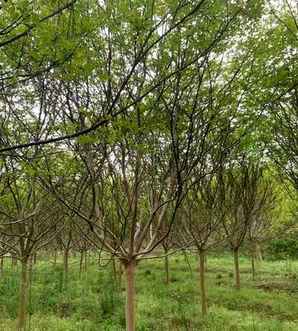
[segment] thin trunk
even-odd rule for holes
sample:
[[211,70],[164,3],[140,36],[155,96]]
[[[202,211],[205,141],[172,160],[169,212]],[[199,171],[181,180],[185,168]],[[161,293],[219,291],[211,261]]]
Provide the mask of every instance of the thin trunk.
[[168,255],[165,255],[165,261],[164,259],[165,267],[165,277],[166,275],[165,283],[168,285],[170,281],[169,276],[169,259]]
[[30,286],[32,284],[33,270],[33,265],[34,259],[33,261],[33,257],[32,255],[29,259],[28,268],[29,271],[28,272],[29,276],[28,277],[29,279],[28,280]]
[[16,259],[13,255],[12,257],[12,270],[16,270],[15,269],[17,265],[17,257]]
[[164,259],[165,276],[165,283],[168,285],[170,281],[169,278],[169,258],[167,254],[168,254],[168,249],[166,245],[163,245],[164,253],[165,256]]
[[85,252],[84,256],[85,254],[85,258],[84,263],[85,261],[84,268],[84,272],[87,272],[88,260],[88,253],[86,250]]
[[254,250],[251,255],[251,259],[252,275],[252,279],[254,282],[255,278],[255,255]]
[[134,260],[128,262],[125,266],[126,276],[126,327],[126,331],[135,331],[135,269],[136,265]]
[[117,272],[116,259],[114,255],[112,257],[112,267],[114,279],[117,281],[118,274]]
[[2,277],[4,270],[4,257],[1,257],[0,265],[0,269],[1,275]]
[[240,290],[240,278],[239,261],[239,249],[237,248],[235,249],[234,250],[234,258],[235,274],[235,285],[237,290]]
[[64,263],[64,281],[65,287],[67,286],[68,276],[68,269],[69,251],[70,250],[66,249],[64,251],[64,255],[63,259]]
[[83,261],[84,257],[84,253],[82,250],[80,253],[80,257],[79,272],[81,278],[82,273]]
[[260,246],[259,243],[256,243],[255,246],[255,254],[258,261],[261,262],[263,261],[262,251]]
[[207,299],[205,281],[205,254],[204,250],[200,250],[199,253],[199,264],[200,286],[201,298],[201,302],[202,314],[205,315],[207,314]]
[[28,258],[24,258],[22,262],[21,278],[20,287],[19,308],[17,326],[17,330],[20,331],[25,330],[26,326],[27,309],[28,301],[29,284],[28,273]]
[[255,261],[256,263],[257,249],[256,251],[257,247],[257,243],[253,242],[252,241],[251,252],[251,263],[252,279],[254,282],[256,274],[256,270],[255,266],[256,264]]
[[54,253],[54,267],[56,267],[57,261],[57,251],[55,248]]

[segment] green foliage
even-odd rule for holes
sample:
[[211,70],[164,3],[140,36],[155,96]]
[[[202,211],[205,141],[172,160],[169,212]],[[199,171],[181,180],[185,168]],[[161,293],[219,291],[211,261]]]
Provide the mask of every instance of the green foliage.
[[298,257],[298,242],[296,238],[290,238],[286,239],[276,239],[269,242],[267,247],[269,255],[276,259],[285,259],[292,258],[297,259]]

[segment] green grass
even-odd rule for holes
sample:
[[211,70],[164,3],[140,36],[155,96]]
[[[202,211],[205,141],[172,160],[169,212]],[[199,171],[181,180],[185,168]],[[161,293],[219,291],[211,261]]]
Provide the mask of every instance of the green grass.
[[[238,292],[233,285],[233,260],[229,254],[208,257],[208,267],[207,278],[209,314],[205,319],[200,312],[200,297],[198,287],[197,260],[195,256],[188,255],[187,264],[184,255],[170,256],[170,273],[171,281],[169,285],[164,284],[164,265],[162,260],[147,260],[140,263],[137,269],[137,330],[171,331],[180,330],[276,330],[293,331],[298,329],[298,271],[298,261],[264,261],[258,268],[257,280],[253,282],[251,278],[249,260],[244,257],[240,258],[242,289]],[[28,330],[89,331],[97,330],[112,331],[125,330],[124,312],[124,282],[121,284],[113,277],[111,264],[104,268],[97,265],[95,258],[89,262],[87,272],[80,277],[78,270],[78,259],[72,258],[70,262],[70,272],[67,287],[63,282],[62,261],[55,268],[50,261],[41,261],[34,267],[30,295]],[[15,330],[15,318],[17,314],[19,270],[11,270],[7,261],[0,283],[0,331]]]

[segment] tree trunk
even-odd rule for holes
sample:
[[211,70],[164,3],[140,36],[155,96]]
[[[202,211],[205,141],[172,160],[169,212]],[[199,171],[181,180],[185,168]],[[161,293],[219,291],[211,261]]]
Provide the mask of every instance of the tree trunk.
[[166,278],[165,279],[165,283],[168,285],[170,281],[169,276],[169,259],[168,255],[165,255],[165,262],[164,260],[165,266],[165,274]]
[[125,266],[126,276],[126,331],[135,331],[135,270],[136,264],[134,260],[128,262]]
[[261,262],[263,261],[262,251],[260,246],[259,243],[256,243],[255,246],[255,253],[258,261]]
[[80,257],[79,272],[81,278],[82,273],[83,263],[84,256],[84,252],[82,251],[80,251]]
[[112,257],[112,268],[113,276],[116,282],[117,282],[118,278],[118,274],[117,270],[116,259],[114,255]]
[[2,277],[4,270],[4,257],[1,257],[0,265],[0,269],[1,275]]
[[12,257],[12,270],[16,270],[15,269],[17,265],[17,257],[16,259],[13,255]]
[[85,257],[84,263],[85,261],[84,266],[84,272],[87,272],[88,262],[88,251],[86,250],[84,255]]
[[98,253],[98,265],[101,266],[101,253],[102,252]]
[[64,251],[63,261],[64,263],[64,283],[65,287],[67,286],[68,276],[68,265],[69,255],[69,251],[70,250],[66,249]]
[[57,261],[57,251],[55,248],[54,253],[54,267],[56,267]]
[[201,298],[201,302],[202,314],[205,315],[207,314],[207,299],[205,281],[205,254],[204,250],[200,250],[199,253],[199,270],[200,286]]
[[33,257],[32,255],[29,259],[28,264],[28,284],[30,285],[32,284],[33,272]]
[[28,258],[26,258],[22,260],[22,264],[20,288],[19,307],[18,317],[17,326],[17,330],[20,331],[25,330],[26,326],[27,309],[28,301],[29,282],[28,279]]
[[255,254],[256,256],[255,251],[256,253],[255,249],[255,245],[253,244],[251,252],[251,262],[252,278],[253,282],[255,279],[256,272],[255,267]]
[[239,248],[235,248],[237,249],[234,249],[234,258],[235,274],[235,285],[237,290],[240,290],[240,278],[239,261]]

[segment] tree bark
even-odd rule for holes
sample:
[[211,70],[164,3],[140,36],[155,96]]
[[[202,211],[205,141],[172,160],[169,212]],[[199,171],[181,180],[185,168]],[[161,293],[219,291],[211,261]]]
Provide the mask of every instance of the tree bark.
[[17,330],[20,331],[25,330],[26,326],[27,311],[28,299],[29,284],[28,271],[28,258],[26,258],[22,260],[22,265],[21,263],[22,268],[21,273],[20,292],[19,303],[19,308],[17,326]]
[[134,260],[128,262],[125,266],[126,276],[126,331],[135,331],[135,278],[135,270],[136,264]]
[[239,260],[239,248],[235,248],[234,251],[234,258],[235,274],[235,286],[237,290],[240,290],[240,277]]
[[205,254],[204,250],[200,250],[199,253],[199,270],[200,286],[201,300],[201,304],[202,314],[205,316],[207,313],[207,299],[205,281]]

